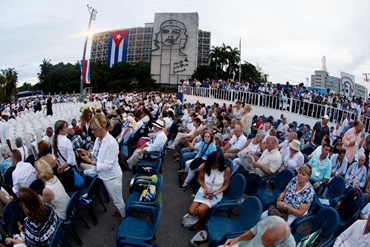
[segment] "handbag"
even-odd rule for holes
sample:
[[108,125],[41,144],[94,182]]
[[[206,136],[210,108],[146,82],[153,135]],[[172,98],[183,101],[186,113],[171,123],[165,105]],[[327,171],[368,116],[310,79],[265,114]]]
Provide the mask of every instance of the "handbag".
[[204,160],[200,157],[198,157],[194,159],[193,160],[190,164],[190,169],[192,170],[196,169],[202,164],[206,161]]
[[319,242],[318,244],[317,242],[322,231],[322,229],[318,229],[318,230],[308,235],[303,238],[298,242],[297,247],[309,247],[318,246]]
[[75,187],[79,188],[83,186],[84,184],[84,178],[77,172],[75,168],[71,168],[73,169],[74,177],[74,183]]
[[[77,172],[75,168],[71,167],[72,171],[73,171],[74,179],[74,186],[78,188],[82,187],[84,184],[84,178]],[[66,162],[66,159],[63,157],[58,148],[57,149],[58,153],[65,162]]]
[[286,210],[282,210],[278,208],[277,209],[276,202],[276,201],[272,203],[271,204],[268,209],[268,215],[270,216],[274,215],[278,216],[282,218],[286,221],[288,220],[288,211]]

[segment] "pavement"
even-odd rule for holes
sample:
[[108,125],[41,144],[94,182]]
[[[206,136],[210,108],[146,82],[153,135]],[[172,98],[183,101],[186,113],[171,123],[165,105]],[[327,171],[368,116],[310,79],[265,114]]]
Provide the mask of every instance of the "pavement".
[[[173,155],[177,150],[168,150],[164,157],[163,169],[162,173],[164,181],[162,189],[163,207],[162,217],[156,233],[156,242],[159,246],[168,247],[177,246],[181,247],[190,246],[190,240],[196,232],[190,231],[181,225],[181,220],[193,200],[192,193],[192,189],[185,190],[178,187],[178,180],[177,173],[179,166],[179,162],[173,162]],[[116,235],[121,219],[118,217],[112,217],[115,208],[112,202],[105,204],[107,208],[107,212],[105,212],[99,201],[95,200],[94,206],[98,221],[98,225],[94,226],[85,209],[80,211],[81,216],[86,220],[90,227],[88,230],[81,220],[77,219],[74,222],[75,228],[85,246],[116,246]],[[132,171],[124,171],[123,180],[123,186],[124,200],[128,197],[129,182],[132,175]],[[78,246],[70,236],[66,235],[67,239],[72,246]]]

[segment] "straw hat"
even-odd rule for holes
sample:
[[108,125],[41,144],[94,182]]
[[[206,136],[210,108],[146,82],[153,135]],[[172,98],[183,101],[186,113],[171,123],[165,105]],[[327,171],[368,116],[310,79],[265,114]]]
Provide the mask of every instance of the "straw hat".
[[293,141],[289,143],[289,147],[290,147],[294,150],[298,152],[300,151],[300,141],[296,139],[293,140]]

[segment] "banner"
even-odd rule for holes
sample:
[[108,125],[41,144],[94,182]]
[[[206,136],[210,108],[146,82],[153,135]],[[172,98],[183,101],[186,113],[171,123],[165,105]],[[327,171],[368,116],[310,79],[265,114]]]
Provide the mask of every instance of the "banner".
[[107,63],[111,68],[113,64],[120,62],[125,62],[126,60],[128,41],[128,36],[129,30],[121,30],[117,31],[112,31],[110,39],[108,49],[108,54]]
[[341,94],[347,97],[351,97],[355,95],[355,79],[354,75],[343,72],[341,72],[340,90]]
[[81,73],[81,79],[83,80],[83,84],[90,84],[90,60],[81,60],[77,62],[80,64]]

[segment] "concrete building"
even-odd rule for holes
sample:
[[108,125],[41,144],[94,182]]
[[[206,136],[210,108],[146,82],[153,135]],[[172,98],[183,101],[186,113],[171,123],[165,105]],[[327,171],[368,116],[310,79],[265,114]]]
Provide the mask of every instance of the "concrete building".
[[[142,61],[151,63],[152,50],[155,42],[153,37],[154,23],[145,23],[144,27],[137,27],[133,28],[107,31],[93,34],[90,58],[92,61],[107,62],[111,67],[114,63],[124,61],[122,62],[136,63]],[[201,65],[208,65],[209,61],[209,57],[211,37],[211,32],[199,30],[197,25],[196,29],[190,30],[198,34],[196,38],[197,45],[192,45],[196,52],[196,66]],[[175,14],[178,16],[178,20],[182,21],[182,14]],[[188,41],[187,45],[190,45],[190,42],[195,42],[193,41]],[[195,14],[198,16],[195,12],[190,14]]]

